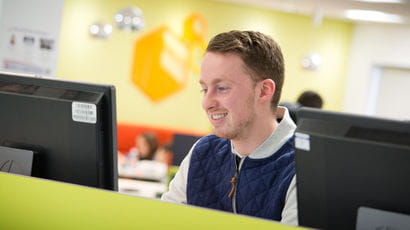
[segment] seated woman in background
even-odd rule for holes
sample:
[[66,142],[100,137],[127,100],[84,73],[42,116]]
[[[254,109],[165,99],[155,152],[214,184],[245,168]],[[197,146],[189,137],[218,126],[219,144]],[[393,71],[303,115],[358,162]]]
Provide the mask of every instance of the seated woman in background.
[[147,177],[145,178],[156,177],[152,179],[161,177],[165,175],[168,165],[168,158],[166,154],[172,154],[164,150],[165,148],[159,146],[157,137],[154,132],[145,132],[135,137],[135,146],[130,149],[128,153],[123,154],[119,152],[118,156],[119,172],[120,176],[133,177]]
[[146,132],[137,136],[135,140],[135,147],[131,148],[128,154],[130,154],[138,160],[154,160],[155,154],[158,149],[158,142],[156,134],[152,132]]
[[142,160],[153,160],[153,159],[158,148],[158,143],[156,134],[152,132],[146,132],[136,136],[135,141],[135,145],[126,153],[118,152],[118,159],[119,165],[135,164],[137,161]]

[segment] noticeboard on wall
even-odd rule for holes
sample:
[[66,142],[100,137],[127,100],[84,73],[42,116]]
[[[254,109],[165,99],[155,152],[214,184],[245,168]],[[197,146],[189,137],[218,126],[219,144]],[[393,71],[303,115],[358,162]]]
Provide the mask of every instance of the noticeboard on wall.
[[63,6],[64,0],[2,0],[0,8],[0,70],[3,71],[33,74],[45,76],[55,76],[57,64],[59,38]]

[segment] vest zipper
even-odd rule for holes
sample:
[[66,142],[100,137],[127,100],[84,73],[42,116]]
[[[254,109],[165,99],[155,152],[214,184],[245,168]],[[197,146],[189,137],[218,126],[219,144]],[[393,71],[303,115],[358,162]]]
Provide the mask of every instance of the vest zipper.
[[236,205],[236,197],[237,183],[240,169],[246,157],[243,158],[242,157],[239,163],[239,167],[235,160],[236,171],[234,176],[230,181],[232,185],[230,193],[228,195],[229,198],[232,198],[232,205],[233,213],[237,214]]
[[230,181],[230,182],[232,185],[231,189],[228,195],[229,198],[232,198],[233,195],[235,190],[236,190],[237,176],[238,173],[236,171],[234,176]]

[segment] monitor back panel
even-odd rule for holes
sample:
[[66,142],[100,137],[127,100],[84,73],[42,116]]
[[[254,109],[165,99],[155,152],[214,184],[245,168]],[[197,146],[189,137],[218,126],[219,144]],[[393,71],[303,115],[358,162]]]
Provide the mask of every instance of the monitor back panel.
[[[402,213],[410,213],[410,124],[403,123],[404,127],[395,127],[398,122],[393,122],[390,126],[377,119],[369,122],[378,121],[378,125],[383,126],[389,135],[397,136],[390,144],[387,137],[382,140],[371,140],[374,133],[357,135],[351,133],[357,131],[356,121],[362,124],[361,129],[368,119],[361,121],[352,117],[352,123],[345,116],[340,117],[336,114],[326,114],[326,112],[317,112],[324,113],[322,117],[318,116],[312,118],[311,114],[303,114],[297,130],[296,140],[301,133],[300,141],[295,140],[296,154],[296,165],[298,196],[299,223],[304,226],[326,229],[355,229],[356,220],[358,208],[363,206],[377,209]],[[409,132],[403,132],[407,125]],[[368,126],[374,128],[373,123]]]

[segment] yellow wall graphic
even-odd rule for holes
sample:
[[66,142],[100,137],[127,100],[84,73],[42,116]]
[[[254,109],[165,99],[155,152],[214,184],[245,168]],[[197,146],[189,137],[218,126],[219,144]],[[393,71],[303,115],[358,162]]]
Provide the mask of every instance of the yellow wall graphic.
[[171,95],[181,90],[186,86],[189,76],[199,68],[195,61],[198,57],[195,55],[198,51],[202,52],[205,46],[205,41],[207,30],[206,20],[199,14],[193,13],[187,17],[184,23],[184,31],[182,36],[178,36],[166,26],[161,26],[143,35],[136,40],[134,50],[134,59],[132,69],[132,80],[133,84],[140,88],[152,101],[158,102]]

